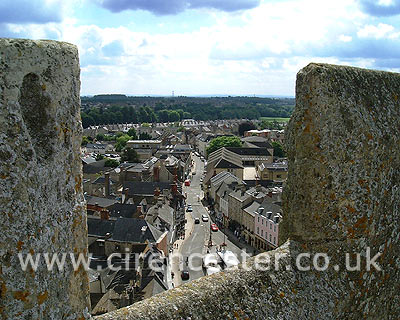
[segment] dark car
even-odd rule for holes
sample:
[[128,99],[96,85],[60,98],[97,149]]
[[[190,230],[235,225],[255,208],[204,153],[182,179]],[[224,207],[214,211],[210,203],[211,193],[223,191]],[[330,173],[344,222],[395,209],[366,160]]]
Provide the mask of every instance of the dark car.
[[189,272],[186,270],[182,270],[181,273],[181,279],[184,280],[189,280]]
[[199,218],[195,218],[194,221],[195,224],[200,224],[200,219]]

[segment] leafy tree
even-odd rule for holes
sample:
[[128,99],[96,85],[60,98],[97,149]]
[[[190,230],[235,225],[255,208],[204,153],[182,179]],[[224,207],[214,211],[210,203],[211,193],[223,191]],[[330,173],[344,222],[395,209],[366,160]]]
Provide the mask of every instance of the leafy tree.
[[127,134],[126,134],[117,138],[116,141],[115,149],[117,152],[121,152],[124,148],[126,145],[126,143],[132,138]]
[[272,142],[273,149],[274,155],[274,157],[286,157],[286,153],[281,143],[277,142]]
[[140,125],[143,127],[150,127],[150,124],[146,122],[144,122]]
[[191,118],[191,114],[188,112],[184,112],[183,115],[183,119],[190,119]]
[[82,138],[81,146],[86,146],[89,142],[89,141],[88,137],[84,136]]
[[158,120],[161,122],[168,122],[169,120],[169,111],[165,109],[158,111],[157,116],[158,116]]
[[105,167],[109,167],[114,168],[119,166],[119,162],[117,160],[113,159],[107,158],[104,165]]
[[169,114],[169,121],[171,122],[175,122],[180,120],[180,116],[179,112],[175,111],[171,111]]
[[105,140],[105,135],[101,133],[100,133],[96,135],[96,140],[99,141],[105,141],[106,139]]
[[239,124],[239,126],[238,131],[240,136],[243,136],[246,131],[252,130],[256,129],[256,126],[251,122],[243,122]]
[[235,136],[220,136],[222,137],[218,137],[211,140],[209,145],[206,151],[207,151],[207,155],[223,147],[241,147],[242,143],[239,137]]
[[140,133],[139,138],[141,140],[152,140],[152,136],[146,132],[142,132],[144,133]]
[[97,154],[96,157],[96,161],[99,161],[104,159],[104,156],[101,154]]
[[130,128],[127,133],[131,138],[133,140],[137,140],[138,138],[136,131],[134,128]]
[[121,156],[121,161],[125,162],[136,162],[134,163],[140,162],[139,157],[136,151],[132,148],[125,148]]

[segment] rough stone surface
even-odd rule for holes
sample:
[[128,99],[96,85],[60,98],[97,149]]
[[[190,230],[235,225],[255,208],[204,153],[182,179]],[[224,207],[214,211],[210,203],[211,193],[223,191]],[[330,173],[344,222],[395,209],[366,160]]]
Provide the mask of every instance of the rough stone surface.
[[[400,86],[400,75],[391,73],[322,64],[311,64],[298,73],[296,88],[296,107],[288,128],[287,137],[287,146],[289,158],[289,176],[285,192],[284,219],[280,228],[281,241],[289,239],[283,246],[267,254],[273,267],[276,252],[282,254],[279,265],[281,271],[237,270],[205,277],[109,314],[96,317],[96,320],[127,319],[400,319],[400,230],[399,225],[400,181],[400,108],[399,104]],[[316,270],[301,271],[296,268],[298,253],[311,253],[311,260],[318,252],[327,254],[330,259],[329,270],[321,272]],[[383,271],[366,270],[366,253],[369,246],[371,259],[378,251],[383,254],[376,260]],[[345,267],[347,251],[353,268],[356,263],[356,254],[360,253],[360,271],[348,271]],[[252,267],[259,256],[248,263]]]
[[[332,260],[344,267],[344,252],[361,253],[361,272],[330,272],[346,282],[345,294],[341,299],[338,315],[350,314],[352,318],[387,319],[400,319],[400,304],[392,301],[400,301],[400,135],[400,74],[349,67],[320,64],[311,64],[298,73],[296,92],[296,110],[289,124],[287,135],[287,143],[289,154],[289,178],[285,194],[285,219],[280,229],[281,241],[288,237],[301,243],[308,251],[326,251]],[[377,252],[382,253],[378,260],[383,271],[366,271],[365,263],[368,247],[372,258]]]
[[81,185],[80,143],[81,139],[79,62],[77,48],[70,44],[51,41],[40,41],[0,39],[0,236],[0,319],[85,319],[89,306],[87,273],[82,269],[74,272],[70,262],[66,264],[63,271],[48,271],[44,259],[40,259],[38,269],[22,271],[18,255],[52,253],[82,253],[87,256],[87,239],[85,206]]

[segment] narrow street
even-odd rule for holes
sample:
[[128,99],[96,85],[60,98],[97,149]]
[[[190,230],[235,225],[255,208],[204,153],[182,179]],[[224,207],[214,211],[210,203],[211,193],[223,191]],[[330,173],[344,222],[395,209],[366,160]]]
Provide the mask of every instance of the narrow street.
[[[185,240],[177,240],[178,248],[174,250],[174,254],[178,252],[184,257],[180,262],[177,258],[171,260],[171,269],[175,275],[173,281],[175,287],[185,282],[200,278],[205,275],[202,267],[202,256],[208,252],[215,252],[225,241],[226,245],[226,249],[235,253],[240,261],[242,260],[242,250],[234,244],[228,240],[220,230],[216,232],[211,231],[210,227],[211,221],[208,210],[202,204],[201,199],[204,195],[201,186],[200,180],[203,175],[204,167],[204,162],[197,156],[193,154],[194,164],[193,172],[196,172],[191,178],[191,185],[183,188],[183,193],[187,195],[186,204],[192,205],[193,212],[186,212],[187,225],[186,225]],[[189,271],[189,280],[183,281],[181,278],[181,269]],[[186,264],[186,259],[191,255],[191,265],[195,268],[189,269]],[[208,216],[208,222],[202,222],[202,215]],[[212,247],[208,246],[210,238],[210,231],[211,235]],[[199,224],[194,223],[195,218],[200,220]]]

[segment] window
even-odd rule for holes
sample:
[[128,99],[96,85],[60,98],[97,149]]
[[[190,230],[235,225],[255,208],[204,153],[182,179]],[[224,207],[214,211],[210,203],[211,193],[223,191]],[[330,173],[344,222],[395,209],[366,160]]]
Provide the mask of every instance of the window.
[[264,219],[262,218],[261,222],[263,226]]
[[276,225],[274,225],[274,232],[276,232]]
[[272,236],[273,235],[269,234],[269,239],[270,243],[272,240]]
[[274,241],[273,242],[275,246],[276,243],[276,237],[274,237]]
[[272,223],[270,223],[270,230],[272,230]]
[[263,228],[261,231],[261,237],[263,237]]
[[257,227],[257,234],[259,234],[259,227]]

